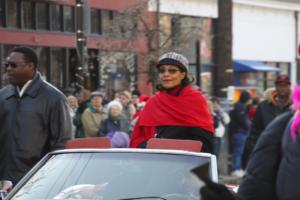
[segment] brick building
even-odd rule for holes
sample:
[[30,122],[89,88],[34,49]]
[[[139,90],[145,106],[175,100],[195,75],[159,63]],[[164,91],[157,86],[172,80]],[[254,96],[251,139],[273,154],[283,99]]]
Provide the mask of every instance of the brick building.
[[[85,25],[87,38],[87,54],[88,61],[87,70],[85,74],[86,78],[83,86],[91,90],[102,89],[111,91],[115,90],[132,89],[136,83],[137,87],[146,94],[152,93],[152,87],[149,72],[149,65],[146,57],[148,51],[147,40],[143,34],[144,26],[151,30],[155,21],[155,17],[153,13],[147,12],[147,5],[146,1],[132,0],[112,0],[108,1],[92,0],[87,0],[85,6],[85,14],[87,20]],[[39,70],[45,79],[64,91],[73,91],[78,81],[78,63],[76,47],[76,32],[77,28],[76,23],[76,0],[1,0],[0,7],[0,61],[3,63],[11,48],[17,45],[27,45],[32,47],[36,50],[40,57]],[[132,13],[139,16],[144,21],[133,20],[127,10],[134,7],[139,8],[138,11]],[[6,83],[3,68],[1,68],[0,73],[2,78],[1,87]],[[130,25],[140,31],[130,31]],[[124,20],[126,17],[131,19]]]

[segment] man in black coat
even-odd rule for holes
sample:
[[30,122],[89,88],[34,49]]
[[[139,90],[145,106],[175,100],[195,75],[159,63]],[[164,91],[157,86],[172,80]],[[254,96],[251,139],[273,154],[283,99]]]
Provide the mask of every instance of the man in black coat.
[[0,153],[1,157],[0,166],[0,180],[8,180],[12,181],[14,185],[47,153],[50,151],[64,148],[64,144],[71,136],[71,121],[68,109],[67,101],[64,95],[52,85],[41,79],[41,76],[37,69],[38,58],[34,50],[28,47],[16,47],[11,52],[4,65],[7,78],[10,84],[0,90],[0,117],[1,121],[0,126]]
[[258,139],[263,131],[266,127],[274,118],[280,114],[290,110],[291,101],[290,98],[291,89],[290,88],[291,83],[289,79],[286,75],[279,75],[275,82],[275,90],[270,95],[266,95],[266,99],[260,103],[257,109],[253,120],[251,129],[249,134],[246,140],[242,158],[242,165],[243,169],[245,169],[249,158]]

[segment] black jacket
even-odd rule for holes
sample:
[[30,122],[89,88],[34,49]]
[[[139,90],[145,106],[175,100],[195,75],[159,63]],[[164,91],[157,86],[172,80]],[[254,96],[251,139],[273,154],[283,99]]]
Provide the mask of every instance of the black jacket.
[[300,172],[299,174],[300,166],[300,139],[298,134],[295,141],[292,140],[290,132],[290,125],[285,131],[282,142],[282,157],[277,174],[276,189],[279,200],[300,200],[300,192],[299,188],[300,182]]
[[129,134],[129,128],[130,124],[129,120],[122,115],[120,117],[116,118],[115,119],[109,116],[109,117],[101,121],[100,126],[100,128],[97,134],[99,136],[104,136],[108,134],[110,132],[120,131],[125,132],[128,134]]
[[250,126],[250,120],[247,114],[247,109],[246,104],[245,104],[241,102],[237,102],[234,106],[233,110],[230,111],[230,116],[231,120],[229,125],[230,133],[233,134],[237,132],[241,132],[246,134],[249,132]]
[[57,89],[48,83],[42,80],[40,74],[37,73],[21,98],[16,87],[9,85],[0,90],[0,153],[1,157],[0,166],[0,180],[11,180],[15,184],[47,153],[50,151],[64,148],[64,144],[71,136],[71,121],[65,96]]
[[[253,151],[252,156],[247,167],[245,176],[242,181],[238,191],[238,195],[240,200],[278,200],[277,193],[276,186],[277,176],[280,170],[279,167],[282,157],[282,137],[284,132],[287,132],[289,135],[289,128],[288,124],[290,120],[293,115],[292,112],[288,112],[281,115],[276,118],[266,127],[258,141],[258,142]],[[280,182],[280,188],[283,184],[287,184],[286,187],[291,186],[285,182]],[[300,161],[300,157],[298,157],[298,161]]]
[[190,140],[194,140],[201,141],[202,143],[202,152],[206,152],[211,153],[213,152],[213,134],[198,127],[194,127],[174,126],[159,126],[157,127],[156,128],[156,137],[159,138],[177,139]]
[[280,114],[290,110],[290,104],[285,107],[281,108],[278,107],[272,103],[272,99],[268,99],[263,101],[259,104],[259,105],[257,109],[253,120],[251,129],[249,134],[246,140],[243,154],[242,159],[242,164],[243,168],[245,168],[247,164],[249,158],[258,139],[263,131],[266,127],[274,118]]

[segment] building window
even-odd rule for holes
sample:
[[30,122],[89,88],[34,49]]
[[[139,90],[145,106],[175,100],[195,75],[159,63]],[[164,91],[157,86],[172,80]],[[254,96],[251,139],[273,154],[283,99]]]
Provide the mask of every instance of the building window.
[[113,16],[113,11],[107,10],[101,10],[101,30],[103,35],[107,35],[111,34],[112,30],[112,21],[114,17]]
[[75,30],[75,26],[74,21],[75,17],[74,16],[74,8],[70,6],[64,6],[63,8],[64,24],[64,31],[69,32],[74,32]]
[[56,5],[52,4],[53,5],[50,5],[51,25],[51,30],[56,31],[61,31],[62,29],[62,19],[61,21],[62,17],[61,7],[60,5]]
[[48,5],[44,3],[36,3],[36,12],[37,28],[39,30],[49,30],[49,18]]
[[5,1],[1,1],[0,4],[0,27],[5,27]]
[[7,26],[10,27],[17,28],[17,13],[18,15],[17,8],[17,0],[8,0],[10,1],[6,1],[7,5]]
[[49,65],[49,48],[43,47],[38,47],[35,49],[38,56],[39,57],[38,70],[41,73],[42,79],[49,81],[49,79],[47,79],[47,68]]
[[290,76],[290,63],[280,62],[282,63],[278,63],[278,67],[280,68],[281,72],[279,73],[284,74]]
[[51,62],[50,60],[51,66],[50,70],[51,76],[50,74],[51,79],[51,83],[60,89],[64,88],[63,87],[63,69],[65,64],[64,56],[65,52],[64,49],[60,48],[51,48]]
[[96,9],[91,9],[91,33],[100,34],[101,34],[101,20],[100,16],[101,16],[100,10]]
[[21,19],[22,23],[20,24],[22,24],[22,28],[28,29],[32,29],[34,28],[33,25],[33,3],[30,1],[22,1],[22,8],[21,6],[22,12],[21,10],[22,15]]

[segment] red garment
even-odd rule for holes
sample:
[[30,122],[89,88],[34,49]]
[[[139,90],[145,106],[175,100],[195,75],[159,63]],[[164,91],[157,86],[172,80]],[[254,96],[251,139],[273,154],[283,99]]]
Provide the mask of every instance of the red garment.
[[161,91],[156,94],[149,99],[145,107],[142,111],[140,115],[136,125],[133,131],[130,146],[132,147],[136,147],[144,141],[154,137],[155,131],[155,127],[160,126],[179,126],[198,127],[212,133],[214,132],[213,123],[212,117],[209,112],[207,103],[205,99],[200,92],[194,89],[190,86],[184,87],[179,96],[168,95],[165,91]]

